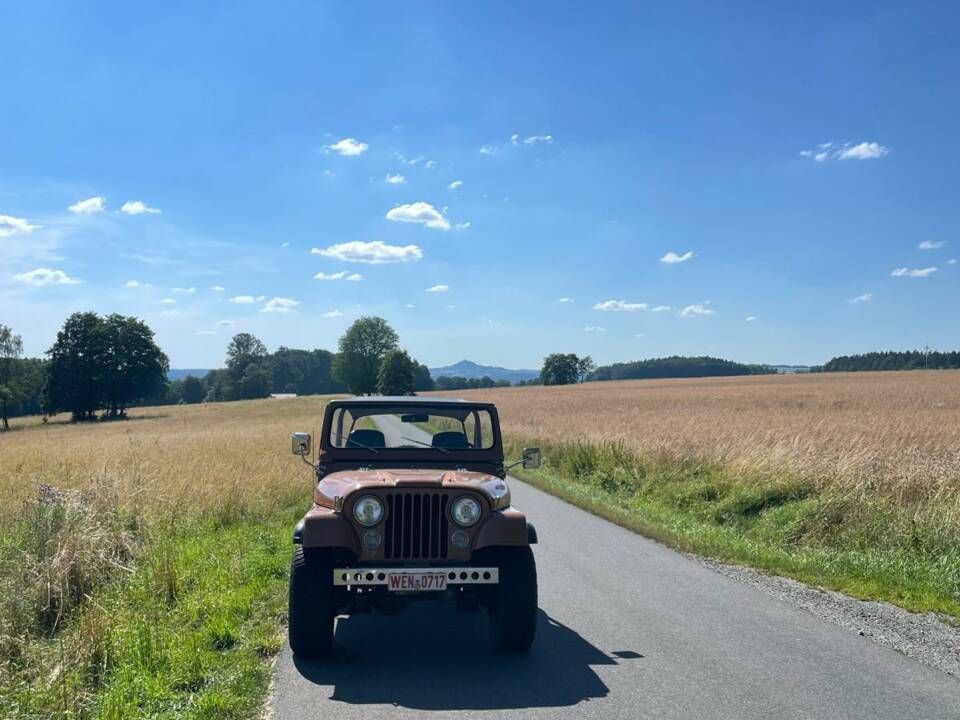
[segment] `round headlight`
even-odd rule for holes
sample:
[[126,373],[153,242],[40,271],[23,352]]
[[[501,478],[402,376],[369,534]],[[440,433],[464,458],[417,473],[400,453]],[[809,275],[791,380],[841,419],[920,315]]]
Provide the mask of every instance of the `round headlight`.
[[369,495],[361,497],[354,505],[353,513],[357,522],[364,526],[369,527],[373,526],[379,523],[383,516],[383,506],[381,501],[376,497]]
[[480,504],[473,497],[465,496],[458,499],[453,503],[451,512],[452,516],[456,523],[464,527],[468,527],[473,525],[479,520],[481,511]]

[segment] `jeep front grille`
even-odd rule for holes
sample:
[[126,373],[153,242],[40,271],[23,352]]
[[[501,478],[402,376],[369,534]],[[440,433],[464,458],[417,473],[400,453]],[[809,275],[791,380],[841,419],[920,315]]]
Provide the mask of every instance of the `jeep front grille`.
[[438,560],[447,558],[449,532],[447,513],[448,495],[444,493],[406,492],[392,492],[386,494],[386,519],[384,543],[384,558],[388,560]]

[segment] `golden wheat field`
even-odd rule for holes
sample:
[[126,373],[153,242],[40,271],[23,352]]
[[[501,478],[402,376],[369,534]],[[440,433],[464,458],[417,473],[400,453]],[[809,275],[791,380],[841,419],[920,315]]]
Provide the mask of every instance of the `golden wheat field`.
[[867,493],[890,494],[904,500],[941,500],[960,505],[960,371],[932,371],[760,376],[591,383],[572,386],[513,388],[467,391],[456,394],[497,403],[505,434],[521,438],[595,442],[620,441],[640,453],[661,455],[668,459],[700,458],[754,472],[799,474],[821,484],[840,482]]
[[305,503],[310,499],[312,474],[290,451],[290,433],[299,430],[319,432],[325,397],[304,398],[131,409],[129,420],[91,424],[60,423],[70,416],[61,414],[44,427],[37,418],[15,419],[12,432],[0,433],[0,509],[16,509],[24,499],[35,496],[40,483],[64,489],[95,489],[108,492],[125,504],[181,503],[185,509],[203,510],[234,506],[239,509],[270,504],[285,493],[302,492]]
[[[842,483],[869,493],[891,494],[906,501],[935,500],[960,505],[960,371],[921,371],[914,372],[794,375],[591,383],[576,386],[511,388],[460,392],[463,397],[496,401],[506,435],[526,439],[599,442],[619,440],[638,452],[674,459],[698,458],[744,469],[804,476],[820,484]],[[318,433],[325,397],[133,409],[130,421],[82,425],[54,421],[42,427],[36,418],[18,419],[13,432],[0,434],[0,487],[5,511],[16,507],[42,483],[70,489],[98,486],[131,503],[182,503],[194,510],[226,506],[249,507],[271,502],[281,494],[302,492],[309,497],[310,472],[289,453],[289,434],[297,429]]]

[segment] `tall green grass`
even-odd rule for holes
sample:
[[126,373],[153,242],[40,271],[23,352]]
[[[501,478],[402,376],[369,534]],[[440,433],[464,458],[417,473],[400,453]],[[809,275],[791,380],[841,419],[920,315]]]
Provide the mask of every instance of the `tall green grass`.
[[66,493],[44,486],[37,497],[4,524],[0,546],[0,718],[236,718],[257,716],[269,681],[270,657],[281,648],[291,528],[298,515],[297,503],[282,503],[272,511],[230,510],[198,513],[158,512],[148,517],[91,493]]
[[[937,611],[960,618],[960,527],[955,509],[934,501],[907,505],[877,494],[846,494],[838,486],[822,486],[803,476],[753,474],[705,461],[640,456],[619,443],[559,443],[539,441],[545,462],[541,470],[517,473],[525,480],[570,502],[672,546],[725,561],[747,565],[864,598],[889,601],[915,611]],[[507,456],[519,456],[522,446],[539,444],[536,440],[507,439]]]

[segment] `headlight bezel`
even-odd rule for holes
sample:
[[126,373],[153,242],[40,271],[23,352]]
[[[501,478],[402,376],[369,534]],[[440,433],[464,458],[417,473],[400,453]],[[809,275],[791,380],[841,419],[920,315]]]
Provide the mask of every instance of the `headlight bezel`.
[[[454,500],[450,507],[450,515],[456,525],[463,528],[475,527],[482,517],[482,506],[479,500],[471,495],[462,495]],[[458,506],[472,504],[475,508],[475,515],[471,522],[461,522],[457,512]]]
[[[378,525],[384,518],[385,512],[385,508],[381,499],[374,495],[366,494],[356,500],[353,504],[351,513],[355,521],[363,527],[368,528],[372,528]],[[358,512],[361,505],[368,501],[374,502],[379,509],[376,518],[373,522],[369,522],[362,519]]]

